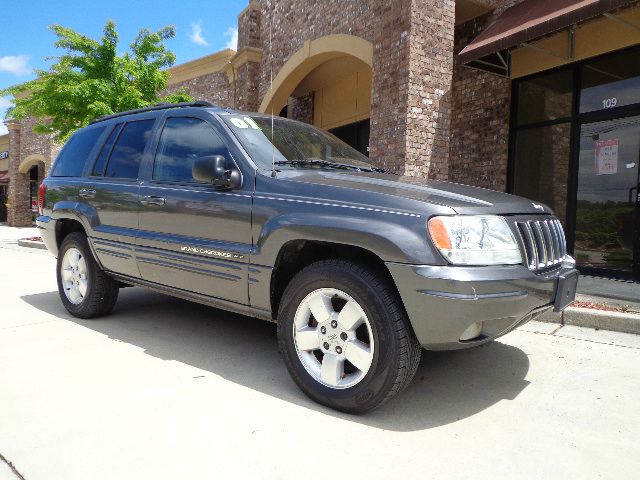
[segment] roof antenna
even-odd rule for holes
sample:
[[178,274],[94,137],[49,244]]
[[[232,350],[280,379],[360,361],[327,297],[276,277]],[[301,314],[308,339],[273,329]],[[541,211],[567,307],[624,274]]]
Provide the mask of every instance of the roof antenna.
[[[270,18],[269,25],[269,39],[270,73],[270,90],[272,94],[273,80],[273,62],[272,39],[272,31],[273,17],[275,13],[275,4]],[[274,129],[273,97],[272,96],[271,109],[271,133],[272,155],[272,166],[271,177],[276,178],[275,161]]]

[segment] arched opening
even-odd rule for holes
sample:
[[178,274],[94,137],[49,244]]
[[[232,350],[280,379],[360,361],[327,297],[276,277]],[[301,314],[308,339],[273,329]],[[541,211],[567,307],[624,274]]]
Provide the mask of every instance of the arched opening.
[[19,175],[22,175],[25,181],[21,182],[27,186],[27,190],[25,193],[25,205],[18,206],[16,205],[17,208],[24,208],[30,210],[33,216],[37,215],[38,207],[37,203],[38,195],[38,189],[45,175],[45,158],[43,155],[35,154],[26,157],[20,164],[18,168]]
[[261,112],[271,112],[306,122],[330,131],[364,154],[368,154],[371,101],[372,64],[373,50],[372,44],[362,38],[348,35],[331,35],[308,42],[285,63],[276,76],[260,107]]

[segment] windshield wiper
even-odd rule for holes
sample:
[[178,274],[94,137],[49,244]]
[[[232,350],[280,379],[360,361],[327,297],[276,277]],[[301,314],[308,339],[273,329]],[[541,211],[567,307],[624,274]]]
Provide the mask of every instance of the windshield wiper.
[[370,167],[370,171],[378,173],[382,173],[394,175],[399,175],[398,173],[379,167]]
[[360,172],[370,172],[383,173],[395,175],[399,175],[398,174],[380,167],[366,166],[361,167],[355,165],[339,163],[316,159],[295,159],[291,160],[274,162],[274,165],[280,166],[284,165],[301,166],[313,166],[333,168],[347,170],[352,170]]
[[315,159],[294,159],[293,160],[281,161],[277,161],[273,164],[279,166],[285,165],[298,166],[314,166],[332,168],[350,170],[362,171],[363,169],[357,166]]

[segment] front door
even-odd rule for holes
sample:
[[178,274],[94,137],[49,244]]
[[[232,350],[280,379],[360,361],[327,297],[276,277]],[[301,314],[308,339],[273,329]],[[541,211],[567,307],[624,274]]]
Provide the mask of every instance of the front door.
[[252,242],[251,229],[252,181],[245,178],[241,187],[232,191],[224,191],[214,186],[196,181],[192,176],[192,166],[195,159],[202,156],[223,155],[230,166],[235,160],[223,132],[205,116],[186,115],[176,111],[167,114],[158,139],[153,164],[148,167],[140,187],[141,206],[136,252],[138,264],[142,278],[151,282],[205,295],[209,297],[248,305],[248,268]]
[[587,272],[625,278],[638,278],[640,261],[639,180],[640,148],[640,116],[629,117],[585,124],[581,126],[575,230],[575,244],[574,253],[578,264]]

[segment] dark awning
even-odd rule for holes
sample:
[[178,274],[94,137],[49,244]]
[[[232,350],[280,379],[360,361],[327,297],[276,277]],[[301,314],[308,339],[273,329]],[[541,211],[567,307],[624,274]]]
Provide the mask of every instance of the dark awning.
[[7,183],[11,180],[10,179],[9,171],[0,171],[0,183]]
[[529,41],[566,28],[583,21],[593,18],[610,11],[636,2],[638,0],[525,0],[503,12],[494,22],[459,53],[458,58],[459,62],[466,64],[475,61],[483,62],[486,57],[490,64],[496,61],[490,58],[498,55],[500,62],[504,64],[504,51]]

